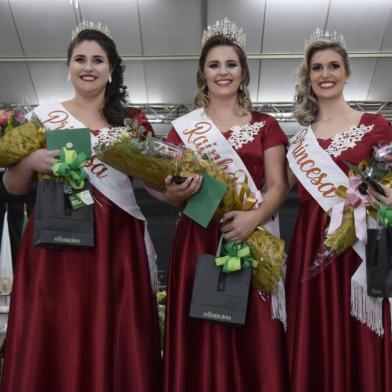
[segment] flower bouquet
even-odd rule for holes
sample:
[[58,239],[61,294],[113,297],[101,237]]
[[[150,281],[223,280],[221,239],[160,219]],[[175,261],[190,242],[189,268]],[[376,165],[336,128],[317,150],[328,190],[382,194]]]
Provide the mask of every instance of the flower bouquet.
[[[148,186],[163,192],[165,188],[165,179],[168,175],[184,177],[194,174],[206,173],[225,184],[227,189],[219,206],[214,215],[214,221],[218,222],[224,213],[233,210],[250,210],[257,201],[248,188],[246,176],[242,173],[233,176],[226,173],[206,155],[200,155],[187,148],[170,144],[146,134],[143,128],[136,121],[127,120],[126,127],[120,128],[104,129],[99,132],[97,144],[94,148],[98,158],[102,161],[132,177],[142,180]],[[273,292],[282,274],[282,264],[285,256],[284,247],[284,241],[274,236],[261,227],[255,230],[245,242],[249,246],[252,258],[258,261],[257,266],[253,271],[253,285],[267,294]]]
[[32,152],[45,146],[45,130],[37,119],[32,119],[32,121],[26,121],[24,114],[12,108],[0,109],[0,127],[2,131],[0,138],[0,167],[8,167],[13,165],[30,154]]
[[26,120],[24,112],[22,109],[15,107],[3,105],[0,105],[0,126],[2,133],[6,132],[19,125],[23,124]]
[[375,219],[380,223],[383,218],[381,216],[386,209],[381,207],[378,211],[368,204],[367,197],[367,189],[370,187],[385,196],[385,193],[381,184],[388,187],[392,187],[392,144],[375,147],[373,156],[369,159],[363,161],[357,166],[345,161],[350,170],[349,175],[349,188],[341,186],[334,192],[342,198],[342,202],[334,206],[331,212],[331,221],[325,233],[325,238],[318,251],[312,266],[309,270],[304,273],[303,280],[305,281],[317,275],[345,251],[353,246],[359,239],[366,244],[367,234],[367,215]]

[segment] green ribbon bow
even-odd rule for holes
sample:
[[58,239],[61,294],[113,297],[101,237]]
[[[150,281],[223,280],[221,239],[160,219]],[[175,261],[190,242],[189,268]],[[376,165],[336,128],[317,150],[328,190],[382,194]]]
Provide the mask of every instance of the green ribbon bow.
[[64,147],[61,151],[59,157],[59,161],[52,166],[52,171],[55,177],[63,177],[66,183],[70,185],[74,189],[78,190],[84,188],[85,179],[88,177],[83,169],[84,164],[87,159],[87,155],[84,153],[77,153],[76,150],[68,149]]
[[392,227],[392,208],[389,207],[381,203],[378,212],[378,223],[380,227],[385,228]]
[[224,255],[220,257],[216,257],[215,261],[217,266],[222,266],[222,270],[227,273],[241,270],[242,268],[251,267],[256,268],[258,264],[258,261],[253,259],[250,252],[249,246],[243,243],[238,243],[230,242],[222,245],[222,252],[220,252]]

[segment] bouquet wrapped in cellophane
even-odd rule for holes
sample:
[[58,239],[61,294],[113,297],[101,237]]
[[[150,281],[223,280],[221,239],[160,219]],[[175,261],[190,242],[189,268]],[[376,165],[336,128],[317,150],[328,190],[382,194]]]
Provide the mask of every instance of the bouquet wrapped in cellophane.
[[367,189],[370,187],[381,194],[385,194],[381,185],[392,188],[392,144],[375,147],[373,157],[361,162],[358,166],[345,162],[350,169],[349,176],[349,188],[341,186],[334,192],[343,199],[342,203],[338,204],[332,211],[330,224],[327,228],[324,239],[317,253],[312,266],[303,276],[303,280],[307,280],[317,275],[339,256],[354,245],[359,239],[366,243],[367,215],[377,220],[378,224],[382,225],[383,216],[379,216],[386,210],[383,205],[378,211],[368,204],[367,195]]
[[24,114],[20,113],[15,109],[0,109],[0,127],[2,131],[0,138],[0,167],[9,167],[26,157],[32,152],[45,146],[45,130],[41,125],[38,120],[26,121]]
[[[250,210],[257,200],[250,193],[246,177],[243,172],[234,177],[226,173],[214,162],[210,160],[207,155],[200,156],[189,149],[167,143],[150,135],[145,135],[144,129],[134,120],[127,120],[125,128],[102,129],[98,136],[98,142],[94,149],[99,159],[122,172],[143,181],[147,186],[160,191],[165,189],[165,178],[170,175],[182,178],[195,174],[205,173],[226,184],[227,189],[221,202],[214,215],[214,221],[218,222],[225,212],[236,210]],[[252,258],[258,262],[253,271],[253,286],[267,294],[272,293],[282,275],[282,266],[285,256],[284,241],[274,236],[265,229],[261,227],[255,230],[245,242],[249,246]]]

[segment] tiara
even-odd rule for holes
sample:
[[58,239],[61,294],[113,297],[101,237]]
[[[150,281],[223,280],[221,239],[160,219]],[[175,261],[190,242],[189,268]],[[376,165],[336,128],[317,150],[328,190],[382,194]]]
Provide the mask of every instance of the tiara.
[[230,21],[226,16],[223,20],[216,21],[214,25],[209,25],[206,30],[204,30],[201,42],[203,47],[205,44],[211,37],[219,35],[228,38],[244,50],[246,46],[246,36],[242,29],[238,28],[235,23]]
[[335,30],[331,33],[327,31],[323,32],[324,31],[319,28],[317,28],[305,42],[304,46],[305,52],[314,42],[319,41],[328,42],[333,43],[346,49],[346,44],[343,34],[338,34]]
[[112,38],[109,30],[107,26],[102,24],[101,22],[95,23],[91,21],[90,22],[85,20],[84,20],[72,30],[72,34],[71,37],[72,41],[76,38],[81,31],[88,30],[95,30],[100,32],[107,36],[107,37]]

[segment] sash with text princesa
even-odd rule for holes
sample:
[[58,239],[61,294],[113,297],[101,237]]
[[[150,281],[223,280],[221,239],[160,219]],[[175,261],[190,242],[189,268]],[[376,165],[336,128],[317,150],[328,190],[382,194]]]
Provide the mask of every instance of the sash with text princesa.
[[[335,190],[342,185],[349,189],[349,180],[347,176],[338,166],[328,154],[319,144],[310,126],[303,129],[299,132],[291,139],[287,154],[288,163],[292,171],[298,180],[316,201],[325,212],[329,213],[334,205],[342,202],[341,198],[335,194]],[[366,257],[365,244],[358,240],[353,248],[363,261],[360,266],[354,274],[351,281],[351,314],[379,335],[383,335],[382,310],[382,299],[367,296],[366,267]],[[369,222],[368,216],[368,224],[373,226],[374,222]]]
[[[122,209],[135,218],[143,221],[145,226],[144,239],[149,264],[151,283],[155,291],[157,287],[157,278],[156,255],[151,239],[148,232],[146,220],[136,202],[132,184],[128,176],[100,161],[94,153],[93,148],[97,142],[97,138],[90,132],[91,137],[92,153],[92,157],[86,164],[84,168],[91,184],[110,200]],[[53,102],[42,104],[33,110],[45,128],[49,130],[54,131],[61,129],[82,128],[86,128],[86,126],[71,115],[62,104]]]
[[[197,109],[171,122],[186,148],[187,147],[202,154],[206,153],[214,162],[220,166],[222,170],[233,175],[239,172],[243,172],[247,177],[250,190],[260,203],[262,199],[261,193],[257,188],[250,174],[245,165],[235,150],[221,132],[205,114],[204,109]],[[275,218],[267,221],[263,226],[275,236],[279,236],[279,220],[277,215]]]

